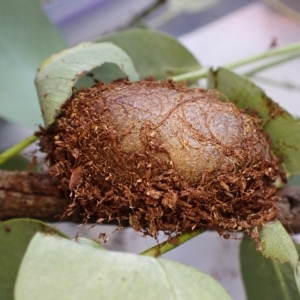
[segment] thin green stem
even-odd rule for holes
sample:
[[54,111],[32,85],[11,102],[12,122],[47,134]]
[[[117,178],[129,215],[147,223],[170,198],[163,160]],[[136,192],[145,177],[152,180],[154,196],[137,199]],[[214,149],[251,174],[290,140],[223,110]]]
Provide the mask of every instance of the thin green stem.
[[1,153],[0,156],[0,165],[19,153],[28,146],[33,143],[37,140],[37,137],[32,135],[26,138],[20,142],[16,144],[7,150]]
[[186,232],[169,239],[166,241],[153,247],[148,249],[141,253],[141,255],[144,255],[154,257],[158,257],[167,252],[181,245],[191,239],[204,232],[206,230],[193,230],[195,231]]
[[208,70],[209,72],[209,68],[203,67],[201,69],[187,73],[178,75],[171,77],[174,81],[178,82],[182,81],[191,80],[191,81],[196,80],[203,78],[205,78],[207,75]]
[[252,76],[248,76],[255,80],[266,84],[270,85],[287,89],[300,91],[300,85],[297,85],[292,82],[275,80],[273,79],[261,76],[257,76],[256,75]]
[[291,53],[290,55],[283,57],[278,58],[280,59],[273,60],[269,62],[257,67],[250,70],[242,74],[245,76],[252,76],[257,73],[267,69],[269,69],[273,67],[286,62],[293,59],[300,57],[300,52],[295,52],[297,53]]
[[[298,53],[300,50],[300,42],[292,44],[282,47],[270,50],[264,53],[252,56],[241,60],[224,65],[224,67],[229,68],[227,69],[232,69],[252,63],[261,60],[279,55],[295,54],[296,50]],[[175,81],[196,80],[206,77],[207,73],[209,69],[207,68],[201,68],[201,69],[191,72],[179,75],[178,75],[171,78]]]
[[272,57],[279,55],[285,55],[296,51],[300,51],[300,42],[296,42],[298,43],[291,44],[287,46],[282,47],[270,50],[264,53],[260,54],[247,58],[231,63],[226,65],[226,68],[230,68],[228,69],[235,68],[241,66],[267,58]]

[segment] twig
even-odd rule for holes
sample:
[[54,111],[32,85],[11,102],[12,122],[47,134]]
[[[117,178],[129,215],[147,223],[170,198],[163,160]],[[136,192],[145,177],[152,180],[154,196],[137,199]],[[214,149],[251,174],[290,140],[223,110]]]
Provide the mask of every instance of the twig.
[[158,257],[173,249],[204,232],[206,230],[196,230],[192,231],[183,233],[171,238],[164,242],[146,250],[140,254],[143,255],[154,257]]
[[31,218],[48,221],[60,221],[60,215],[67,209],[68,205],[68,200],[59,198],[41,195],[33,194],[28,194],[10,191],[0,190],[0,219],[3,220],[14,218]]
[[18,192],[26,194],[32,194],[48,196],[60,198],[62,196],[58,189],[57,183],[51,178],[51,176],[46,173],[37,173],[25,171],[10,171],[0,170],[0,190],[4,190]]
[[[23,217],[33,218],[48,221],[61,221],[61,216],[66,210],[69,204],[69,200],[59,191],[57,183],[46,173],[32,173],[24,171],[0,171],[0,220]],[[81,223],[83,219],[79,214],[72,215],[67,220]]]

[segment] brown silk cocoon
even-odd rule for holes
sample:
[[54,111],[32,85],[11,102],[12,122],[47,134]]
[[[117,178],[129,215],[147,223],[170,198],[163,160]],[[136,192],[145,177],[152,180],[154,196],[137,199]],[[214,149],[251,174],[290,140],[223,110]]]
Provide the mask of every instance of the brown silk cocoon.
[[134,229],[155,237],[160,229],[168,234],[199,228],[208,228],[223,231],[247,230],[252,226],[262,225],[266,221],[274,219],[277,213],[274,182],[280,175],[276,159],[270,151],[270,145],[257,119],[241,112],[231,103],[219,101],[211,92],[198,88],[192,88],[167,80],[160,82],[148,80],[138,82],[118,81],[110,84],[98,83],[90,89],[83,89],[75,94],[63,105],[55,123],[47,130],[43,130],[39,133],[43,150],[47,153],[51,175],[59,180],[61,190],[65,190],[70,198],[70,205],[66,215],[79,208],[84,210],[83,222],[87,222],[90,216],[97,216],[102,223],[116,220],[121,224],[129,222]]

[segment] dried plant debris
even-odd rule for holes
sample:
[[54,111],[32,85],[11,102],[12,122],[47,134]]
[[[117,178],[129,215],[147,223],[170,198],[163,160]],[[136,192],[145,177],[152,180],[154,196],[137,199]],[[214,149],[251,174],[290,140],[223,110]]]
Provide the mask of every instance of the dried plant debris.
[[231,103],[218,100],[212,92],[197,88],[192,88],[167,80],[161,82],[146,80],[139,82],[117,81],[110,84],[98,83],[90,89],[83,89],[76,93],[62,106],[55,123],[47,130],[43,129],[39,134],[42,148],[48,155],[49,173],[59,180],[60,188],[68,193],[71,201],[66,216],[81,208],[84,212],[84,223],[95,215],[103,222],[117,221],[121,224],[129,222],[134,229],[155,237],[160,229],[168,234],[199,228],[215,229],[221,232],[243,230],[247,232],[251,226],[258,226],[277,217],[277,209],[274,182],[281,174],[278,165],[278,161],[273,155],[268,141],[256,118],[242,113]]

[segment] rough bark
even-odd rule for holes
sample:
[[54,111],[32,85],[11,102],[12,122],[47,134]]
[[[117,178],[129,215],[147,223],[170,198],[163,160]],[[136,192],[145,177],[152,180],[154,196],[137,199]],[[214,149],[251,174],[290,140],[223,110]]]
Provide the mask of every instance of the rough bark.
[[[0,171],[0,220],[23,217],[34,218],[47,221],[60,221],[62,215],[68,207],[69,201],[59,190],[56,182],[46,173],[34,173],[23,171]],[[81,222],[83,218],[77,213],[65,219],[69,221]]]

